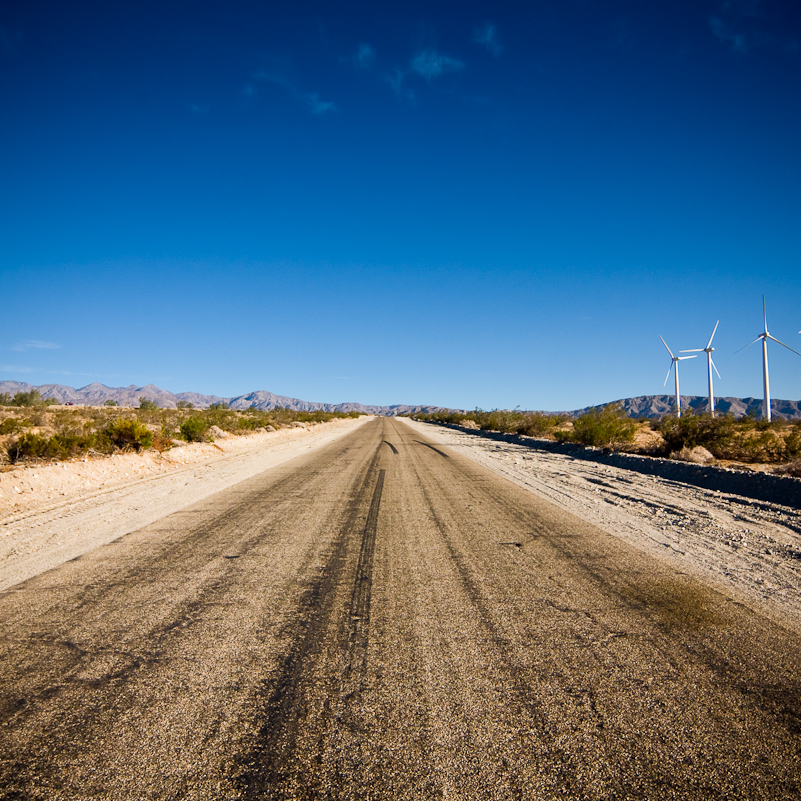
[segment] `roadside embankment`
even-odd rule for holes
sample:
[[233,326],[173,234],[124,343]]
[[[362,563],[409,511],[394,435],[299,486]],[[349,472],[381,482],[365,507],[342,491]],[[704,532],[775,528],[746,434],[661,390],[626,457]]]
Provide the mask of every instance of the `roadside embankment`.
[[225,437],[214,443],[189,444],[160,454],[149,451],[46,465],[15,467],[0,474],[0,591],[12,586],[244,480],[349,433],[372,417],[338,419],[310,426],[295,426],[277,431]]
[[680,482],[715,492],[723,492],[801,509],[801,479],[754,471],[746,471],[711,465],[700,465],[663,458],[624,453],[519,435],[477,429],[468,429],[461,426],[445,423],[431,423],[446,428],[497,441],[505,442],[553,454],[558,454],[589,462],[616,467],[646,475]]

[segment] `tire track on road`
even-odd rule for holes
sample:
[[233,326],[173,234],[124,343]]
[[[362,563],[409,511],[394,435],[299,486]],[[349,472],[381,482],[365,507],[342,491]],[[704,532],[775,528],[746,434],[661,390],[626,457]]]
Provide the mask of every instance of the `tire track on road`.
[[[347,683],[359,682],[365,667],[369,633],[373,562],[378,516],[386,473],[386,469],[381,469],[378,477],[366,523],[362,535],[362,543],[352,597],[350,612],[350,627],[348,640],[345,677]],[[347,693],[358,692],[356,687]]]
[[[329,559],[314,583],[307,591],[294,619],[287,625],[285,635],[294,639],[276,676],[266,681],[261,722],[255,745],[243,759],[235,782],[244,799],[285,798],[317,798],[322,777],[308,767],[308,741],[301,743],[312,728],[318,732],[313,758],[319,766],[341,735],[340,727],[353,728],[349,707],[357,701],[366,664],[374,551],[378,517],[386,471],[378,468],[380,457],[380,442],[373,458],[354,484],[355,490],[347,519],[341,527]],[[325,670],[325,642],[338,642],[342,657],[339,682],[320,689],[315,686],[317,669]],[[359,557],[351,587],[347,618],[344,622],[337,602],[348,571],[349,553],[354,551],[354,531],[360,531]],[[312,722],[315,706],[323,710]],[[363,526],[358,526],[366,507],[367,511]]]

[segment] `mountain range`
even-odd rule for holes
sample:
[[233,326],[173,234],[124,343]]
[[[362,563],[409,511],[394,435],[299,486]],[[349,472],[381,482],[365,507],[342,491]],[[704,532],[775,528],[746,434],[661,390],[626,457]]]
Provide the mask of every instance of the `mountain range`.
[[[6,393],[13,397],[16,393],[38,390],[44,400],[54,399],[61,404],[100,406],[108,400],[116,401],[120,406],[137,406],[142,396],[164,407],[173,408],[180,401],[192,403],[195,408],[204,408],[216,403],[223,403],[234,409],[256,408],[263,411],[283,407],[299,411],[316,411],[355,412],[388,416],[410,413],[441,411],[444,407],[434,406],[397,404],[389,406],[366,405],[353,402],[335,404],[312,402],[275,394],[268,391],[257,391],[234,397],[226,397],[188,392],[172,393],[152,384],[114,388],[96,382],[77,389],[63,385],[51,384],[36,386],[17,381],[0,381],[0,394]],[[618,400],[628,415],[637,418],[658,419],[674,410],[675,403],[673,395],[649,395]],[[739,417],[745,415],[762,416],[762,398],[743,398],[723,397],[716,399],[716,410]],[[801,421],[801,401],[773,399],[771,403],[772,417]],[[702,413],[707,410],[706,396],[682,396],[682,408]],[[572,417],[576,417],[596,407],[587,407],[565,413]]]
[[96,382],[77,389],[59,384],[48,384],[36,386],[17,381],[0,381],[0,394],[7,393],[12,397],[17,393],[37,390],[44,400],[53,399],[62,404],[101,406],[108,400],[116,401],[120,406],[138,406],[140,397],[144,397],[165,408],[174,408],[179,401],[190,402],[197,408],[205,408],[215,403],[223,403],[234,409],[256,408],[262,411],[282,407],[298,411],[310,411],[355,412],[388,416],[421,411],[435,411],[441,408],[436,406],[416,406],[399,404],[390,406],[367,405],[351,402],[336,404],[312,402],[275,394],[268,391],[257,391],[234,397],[226,397],[188,392],[172,393],[152,384],[141,386],[132,385],[116,388]]

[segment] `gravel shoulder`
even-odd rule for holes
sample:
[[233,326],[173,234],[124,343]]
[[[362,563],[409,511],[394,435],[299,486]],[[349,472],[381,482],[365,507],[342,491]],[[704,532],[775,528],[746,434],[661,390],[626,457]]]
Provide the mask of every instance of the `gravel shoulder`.
[[162,453],[129,454],[48,465],[22,467],[0,474],[0,591],[75,558],[220,491],[347,434],[373,418],[365,416],[358,419],[342,419],[307,427],[297,427],[243,436],[230,436],[213,443],[190,444]]
[[[730,492],[725,491],[726,471],[714,472],[715,490],[617,465],[624,460],[591,461],[537,447],[537,441],[507,442],[456,429],[409,420],[403,421],[431,440],[447,446],[561,508],[718,589],[740,603],[801,634],[801,511],[793,505],[755,499],[747,495],[748,474],[730,472]],[[755,485],[762,477],[753,475]]]

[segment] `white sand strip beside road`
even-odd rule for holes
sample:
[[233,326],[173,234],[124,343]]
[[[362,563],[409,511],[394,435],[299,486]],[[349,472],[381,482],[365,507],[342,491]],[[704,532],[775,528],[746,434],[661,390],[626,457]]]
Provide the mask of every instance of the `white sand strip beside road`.
[[732,492],[714,491],[673,480],[514,443],[499,441],[466,431],[415,421],[404,421],[433,441],[451,448],[582,519],[706,582],[738,601],[801,634],[801,510],[780,504],[756,500],[737,494],[743,476],[732,476]]
[[213,444],[186,445],[161,455],[152,452],[17,469],[0,474],[0,590],[4,590],[266,470],[326,444],[350,432],[372,418],[365,416],[358,419],[342,419],[305,428],[289,428],[274,432],[224,438]]

